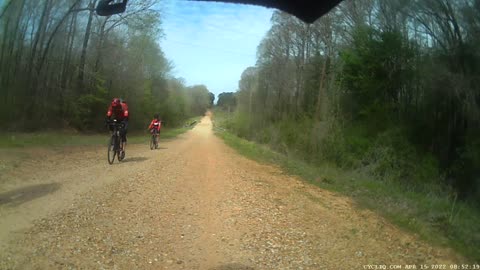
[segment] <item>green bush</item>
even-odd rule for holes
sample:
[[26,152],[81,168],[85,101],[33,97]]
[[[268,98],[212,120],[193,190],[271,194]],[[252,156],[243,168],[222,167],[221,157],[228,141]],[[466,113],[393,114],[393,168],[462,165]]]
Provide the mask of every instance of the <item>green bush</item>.
[[106,99],[92,95],[93,94],[88,94],[80,97],[73,105],[75,109],[74,126],[80,130],[100,130],[104,128],[103,122],[104,120],[108,102]]
[[429,187],[438,185],[440,180],[439,167],[435,158],[427,153],[418,150],[406,139],[405,132],[399,128],[394,128],[381,133],[377,137],[366,153],[362,161],[363,166],[368,169],[370,173],[379,179],[386,179],[395,180],[408,186],[412,186],[423,189]]
[[237,111],[234,115],[230,125],[229,129],[233,130],[237,136],[248,139],[251,138],[251,122],[250,117],[248,114],[240,112]]

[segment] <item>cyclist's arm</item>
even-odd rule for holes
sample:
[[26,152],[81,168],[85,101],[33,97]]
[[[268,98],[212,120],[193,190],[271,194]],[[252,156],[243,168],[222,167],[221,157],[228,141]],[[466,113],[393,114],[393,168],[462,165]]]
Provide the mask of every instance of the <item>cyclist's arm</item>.
[[127,121],[129,117],[129,113],[128,106],[126,103],[122,103],[123,116],[124,116]]
[[107,111],[106,116],[109,120],[112,115],[113,109],[111,105],[110,105]]

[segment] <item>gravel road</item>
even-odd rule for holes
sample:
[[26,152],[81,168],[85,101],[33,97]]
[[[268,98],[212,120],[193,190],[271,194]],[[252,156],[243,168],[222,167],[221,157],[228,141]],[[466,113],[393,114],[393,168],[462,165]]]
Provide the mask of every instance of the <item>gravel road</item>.
[[213,134],[211,120],[207,115],[194,129],[172,140],[160,142],[160,149],[151,151],[148,145],[128,145],[126,161],[108,166],[105,148],[75,147],[67,149],[31,149],[31,157],[15,160],[19,150],[0,150],[0,160],[4,165],[0,172],[0,269],[273,269],[365,269],[365,265],[373,264],[400,265],[462,262],[462,258],[450,250],[429,245],[410,233],[401,230],[371,211],[359,208],[351,199],[308,184],[295,177],[287,175],[278,168],[257,163],[241,156],[227,146]]

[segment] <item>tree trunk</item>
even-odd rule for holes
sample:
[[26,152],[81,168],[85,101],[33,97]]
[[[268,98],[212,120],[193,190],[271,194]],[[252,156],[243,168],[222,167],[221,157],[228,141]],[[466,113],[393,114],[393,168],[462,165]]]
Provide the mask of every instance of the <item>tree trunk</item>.
[[82,49],[80,60],[78,79],[78,87],[80,91],[82,91],[84,84],[84,72],[86,60],[86,56],[88,44],[90,36],[91,28],[94,12],[93,8],[94,8],[96,1],[97,0],[92,0],[89,5],[89,8],[91,8],[86,28]]
[[[10,42],[8,55],[11,57],[15,54],[13,53],[15,48],[18,50],[19,47],[23,46],[23,31],[21,32],[20,33],[19,28],[22,16],[25,3],[25,0],[21,0],[19,9],[17,14],[16,15],[16,19],[14,28],[13,33],[14,31],[13,37]],[[15,69],[12,67],[18,65],[18,63],[14,62],[13,61],[12,65],[8,64],[9,70],[9,72],[6,73],[7,77],[7,85],[10,83],[8,83],[10,76],[10,71],[11,71]],[[20,34],[21,40],[17,39],[19,32]]]
[[44,25],[46,25],[46,17],[48,13],[48,8],[50,1],[51,0],[46,0],[45,3],[42,13],[37,31],[35,34],[34,43],[33,41],[32,49],[28,66],[28,70],[27,74],[28,74],[27,78],[30,79],[31,77],[31,72],[34,65],[34,63],[37,51],[37,47],[41,36],[44,35],[45,29]]
[[327,63],[329,60],[328,55],[324,60],[322,67],[322,70],[320,76],[319,91],[317,97],[316,115],[316,119],[320,121],[325,120],[326,116],[327,108],[327,98],[325,86]]
[[5,8],[1,11],[0,18],[0,19],[4,16],[6,12],[14,1],[12,0],[10,0],[5,6]]
[[[2,50],[2,59],[1,63],[3,64],[2,79],[2,84],[6,91],[5,95],[5,99],[8,100],[9,95],[8,90],[10,87],[10,81],[12,76],[16,76],[14,72],[19,62],[15,61],[14,53],[14,49],[23,46],[22,41],[18,42],[17,39],[19,31],[21,36],[22,36],[19,30],[20,23],[22,16],[23,11],[25,2],[25,0],[22,0],[18,9],[11,10],[16,14],[12,15],[15,21],[12,31],[12,36],[8,38],[11,40],[6,48],[6,55]],[[7,31],[4,32],[5,36],[9,36],[8,35]]]
[[65,91],[67,81],[68,73],[68,69],[70,65],[70,61],[72,52],[76,29],[76,23],[77,13],[75,13],[72,17],[70,22],[69,31],[67,39],[67,47],[64,55],[62,72],[60,84],[62,90]]
[[54,29],[48,40],[44,50],[38,66],[37,73],[41,73],[40,72],[44,64],[46,57],[48,53],[54,37],[60,28],[60,27],[66,19],[70,14],[74,8],[77,4],[79,0],[76,1],[69,9],[57,24]]
[[97,52],[94,69],[95,72],[98,72],[101,67],[101,55],[104,41],[105,35],[105,31],[106,23],[107,23],[110,16],[106,18],[102,24],[100,31],[99,40],[97,46]]
[[9,24],[10,20],[8,18],[5,24],[3,40],[2,41],[2,45],[0,55],[0,65],[1,70],[0,79],[2,87],[0,88],[5,89],[6,89],[7,85],[5,85],[5,73],[6,73],[4,69],[8,67],[8,66],[5,60],[5,52],[7,40]]

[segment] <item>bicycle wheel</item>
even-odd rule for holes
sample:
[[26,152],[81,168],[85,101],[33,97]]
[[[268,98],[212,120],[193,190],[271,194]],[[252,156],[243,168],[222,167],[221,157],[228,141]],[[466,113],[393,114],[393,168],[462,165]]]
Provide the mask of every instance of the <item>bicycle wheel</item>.
[[119,137],[117,137],[117,158],[120,163],[124,158],[125,156],[125,153],[122,151],[121,146],[121,138]]
[[108,146],[108,160],[109,164],[113,164],[113,163],[115,159],[116,153],[117,155],[117,150],[115,146],[115,136],[112,136]]
[[155,146],[155,135],[152,135],[150,142],[150,149],[153,150]]
[[158,149],[159,136],[158,133],[155,137],[155,149]]

